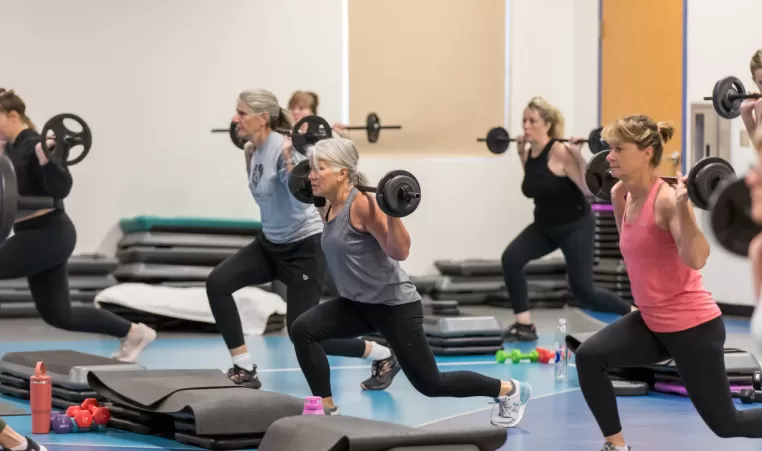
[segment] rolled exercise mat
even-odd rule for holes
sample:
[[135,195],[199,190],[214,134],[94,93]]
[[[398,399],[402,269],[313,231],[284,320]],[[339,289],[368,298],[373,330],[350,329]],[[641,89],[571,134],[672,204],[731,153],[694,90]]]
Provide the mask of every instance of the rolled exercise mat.
[[459,450],[468,449],[475,446],[479,451],[495,451],[506,443],[506,430],[493,426],[475,427],[459,430],[441,430],[409,427],[390,423],[345,416],[331,416],[308,415],[283,418],[273,423],[267,431],[257,451],[387,451],[396,447],[460,445]]

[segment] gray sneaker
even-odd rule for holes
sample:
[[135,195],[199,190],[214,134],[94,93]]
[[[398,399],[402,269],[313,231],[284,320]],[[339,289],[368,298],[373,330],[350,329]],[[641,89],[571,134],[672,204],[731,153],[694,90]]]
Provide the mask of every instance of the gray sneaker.
[[340,415],[340,411],[338,406],[334,406],[334,407],[330,409],[326,407],[324,407],[324,411],[325,415]]
[[491,419],[491,424],[506,428],[512,428],[519,424],[523,417],[526,406],[531,397],[531,385],[526,382],[522,382],[512,379],[511,381],[515,387],[514,393],[509,396],[502,396],[495,398],[496,408],[493,408]]
[[145,347],[156,339],[157,335],[155,330],[142,323],[136,325],[121,341],[120,349],[112,355],[112,358],[118,360],[126,362],[134,362]]
[[[618,451],[616,446],[611,443],[607,442],[605,442],[601,451]],[[627,450],[631,450],[632,448],[629,446],[627,446]]]

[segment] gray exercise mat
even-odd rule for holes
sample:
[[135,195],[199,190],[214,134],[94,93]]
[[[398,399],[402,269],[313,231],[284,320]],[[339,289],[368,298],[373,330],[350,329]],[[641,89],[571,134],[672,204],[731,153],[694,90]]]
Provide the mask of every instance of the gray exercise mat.
[[21,416],[30,415],[30,411],[26,408],[20,407],[8,402],[0,401],[0,417],[13,416]]
[[346,416],[303,416],[299,415],[281,419],[273,423],[264,436],[257,451],[387,451],[391,448],[400,447],[449,445],[474,446],[480,451],[496,451],[506,442],[506,430],[492,426],[459,430],[430,430]]
[[78,254],[70,257],[67,263],[68,271],[70,275],[95,275],[110,274],[118,265],[118,261],[114,258],[109,256],[98,254]]
[[210,266],[185,266],[156,264],[134,263],[120,265],[112,274],[118,279],[133,281],[168,280],[205,280],[214,268]]
[[136,262],[164,264],[180,264],[208,266],[215,266],[236,253],[239,249],[231,248],[197,247],[163,246],[130,246],[130,247],[119,249],[116,254],[120,262],[125,263],[132,263]]
[[181,233],[157,232],[138,232],[124,235],[117,245],[121,248],[136,246],[176,246],[226,248],[230,248],[239,249],[251,243],[255,238],[251,236],[231,235],[197,234],[191,233],[187,234]]
[[[73,290],[93,290],[104,289],[117,284],[116,278],[109,274],[102,275],[70,275],[68,279],[69,281],[69,288]],[[0,280],[0,290],[7,289],[16,290],[20,289],[24,290],[28,289],[28,282],[26,278],[19,278],[15,279]]]
[[148,412],[168,414],[179,417],[190,416],[194,418],[195,434],[206,436],[263,434],[273,422],[286,416],[301,415],[303,408],[303,400],[287,395],[239,386],[230,381],[225,374],[218,370],[147,370],[142,372],[118,371],[101,372],[93,371],[88,374],[88,383],[95,392],[110,401],[125,407]]

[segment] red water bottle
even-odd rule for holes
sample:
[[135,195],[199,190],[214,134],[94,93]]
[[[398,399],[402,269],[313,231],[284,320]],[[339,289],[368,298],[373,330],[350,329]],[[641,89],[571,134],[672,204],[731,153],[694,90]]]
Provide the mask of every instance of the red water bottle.
[[37,362],[35,370],[35,374],[30,377],[30,401],[32,416],[32,434],[48,434],[50,431],[50,427],[52,404],[52,382],[51,377],[47,375],[44,362]]

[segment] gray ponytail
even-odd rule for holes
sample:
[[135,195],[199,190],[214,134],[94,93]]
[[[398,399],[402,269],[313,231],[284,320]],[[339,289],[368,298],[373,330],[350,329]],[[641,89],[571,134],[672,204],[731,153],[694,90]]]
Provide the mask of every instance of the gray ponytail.
[[322,160],[331,166],[337,169],[345,168],[349,174],[349,183],[354,186],[362,185],[367,186],[370,182],[365,174],[357,170],[359,159],[359,155],[357,149],[352,141],[348,139],[339,137],[335,137],[318,141],[311,149],[309,155],[313,166],[317,166],[319,160]]

